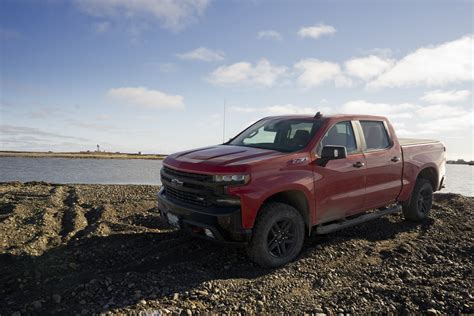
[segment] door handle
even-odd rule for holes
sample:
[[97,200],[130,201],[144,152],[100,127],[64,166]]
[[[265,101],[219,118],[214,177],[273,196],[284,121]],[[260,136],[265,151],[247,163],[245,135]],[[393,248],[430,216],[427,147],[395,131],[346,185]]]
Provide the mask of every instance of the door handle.
[[395,156],[391,158],[392,163],[393,162],[397,162],[401,160],[401,158],[396,156]]
[[357,168],[361,168],[361,167],[365,166],[365,163],[361,162],[357,162],[353,164],[353,167]]

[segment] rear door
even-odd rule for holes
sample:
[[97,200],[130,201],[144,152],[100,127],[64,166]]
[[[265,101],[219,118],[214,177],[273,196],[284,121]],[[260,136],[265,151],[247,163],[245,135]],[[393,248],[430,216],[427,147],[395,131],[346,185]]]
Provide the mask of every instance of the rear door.
[[403,165],[400,145],[393,140],[394,135],[390,135],[386,122],[373,120],[360,120],[358,124],[359,131],[361,132],[363,144],[363,149],[366,162],[366,182],[365,209],[381,207],[389,204],[395,202],[401,188],[401,177]]
[[316,148],[316,153],[320,156],[323,145],[332,145],[345,146],[347,150],[347,157],[344,159],[330,160],[325,167],[314,165],[316,213],[317,223],[321,223],[342,218],[346,216],[348,212],[353,213],[357,212],[363,209],[364,205],[365,185],[365,159],[360,142],[357,139],[358,132],[355,128],[355,122],[349,121],[343,121],[337,123],[330,128]]

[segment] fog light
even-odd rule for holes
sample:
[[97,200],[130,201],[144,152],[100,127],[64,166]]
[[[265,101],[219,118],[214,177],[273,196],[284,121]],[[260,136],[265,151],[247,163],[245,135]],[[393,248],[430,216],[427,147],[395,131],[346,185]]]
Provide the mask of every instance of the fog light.
[[207,229],[204,229],[204,232],[207,237],[211,238],[215,238],[215,237],[211,230]]

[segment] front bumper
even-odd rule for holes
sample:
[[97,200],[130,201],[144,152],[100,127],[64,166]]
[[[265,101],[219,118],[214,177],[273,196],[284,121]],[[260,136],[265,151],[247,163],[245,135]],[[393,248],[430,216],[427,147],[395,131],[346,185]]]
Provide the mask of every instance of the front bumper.
[[[163,219],[174,226],[184,230],[194,235],[211,240],[228,243],[246,243],[250,240],[251,230],[242,228],[241,212],[240,207],[201,207],[193,205],[189,205],[166,196],[166,190],[161,189],[158,195],[158,208]],[[169,218],[174,218],[171,224]]]

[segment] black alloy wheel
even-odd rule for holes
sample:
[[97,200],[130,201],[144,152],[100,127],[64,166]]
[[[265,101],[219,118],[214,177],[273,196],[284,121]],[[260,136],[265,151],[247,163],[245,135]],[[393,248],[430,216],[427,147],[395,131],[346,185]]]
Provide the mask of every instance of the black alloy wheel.
[[273,256],[278,257],[284,257],[288,255],[293,249],[297,241],[296,236],[296,229],[295,225],[291,219],[287,218],[276,222],[274,224],[270,229],[267,239],[267,244],[268,250]]
[[419,178],[416,182],[410,199],[409,201],[402,203],[404,216],[407,220],[415,222],[419,222],[425,219],[428,215],[432,207],[433,201],[433,187],[430,181],[423,178]]
[[252,230],[252,237],[247,247],[247,253],[251,260],[263,267],[268,268],[273,268],[284,265],[293,260],[297,257],[302,248],[305,237],[305,223],[302,215],[299,211],[289,204],[278,202],[271,202],[263,205],[258,215]]
[[418,208],[421,213],[425,214],[431,209],[432,205],[432,190],[429,188],[427,188],[426,187],[421,190],[419,194],[417,204],[418,202]]

